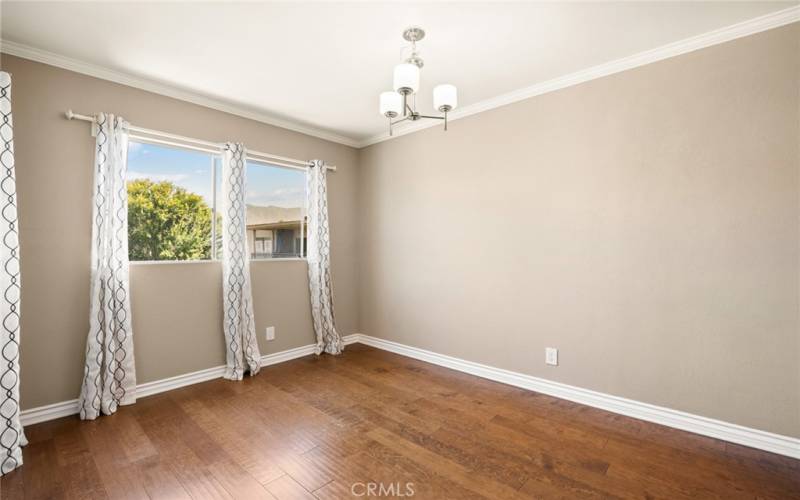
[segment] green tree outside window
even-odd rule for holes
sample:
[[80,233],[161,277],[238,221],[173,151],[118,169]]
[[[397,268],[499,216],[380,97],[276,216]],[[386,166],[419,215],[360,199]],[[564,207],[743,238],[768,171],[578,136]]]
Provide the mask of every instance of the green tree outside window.
[[211,255],[211,230],[212,210],[201,196],[167,181],[157,182],[146,179],[137,179],[127,183],[128,197],[128,219],[129,257],[131,261],[154,260],[196,260],[209,259]]

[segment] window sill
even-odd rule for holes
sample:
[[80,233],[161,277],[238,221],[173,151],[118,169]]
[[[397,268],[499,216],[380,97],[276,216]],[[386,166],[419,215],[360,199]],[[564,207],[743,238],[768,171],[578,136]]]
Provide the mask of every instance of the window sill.
[[221,261],[215,260],[160,260],[158,261],[130,261],[130,265],[142,266],[149,265],[158,265],[181,264],[208,264],[217,263]]
[[304,257],[284,257],[282,258],[257,259],[251,259],[249,263],[273,262],[276,261],[304,261],[308,260]]
[[[172,265],[195,264],[221,264],[221,260],[161,260],[159,261],[130,261],[131,265],[141,266],[152,265],[167,265],[174,264]],[[299,261],[306,261],[306,258],[296,257],[287,257],[285,258],[255,259],[251,259],[250,263],[272,262]]]

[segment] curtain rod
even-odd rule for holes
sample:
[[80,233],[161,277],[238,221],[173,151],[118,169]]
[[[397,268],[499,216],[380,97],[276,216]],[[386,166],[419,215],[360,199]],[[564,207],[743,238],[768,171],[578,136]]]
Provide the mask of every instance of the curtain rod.
[[[146,128],[129,125],[130,137],[152,143],[182,147],[208,153],[218,153],[224,144],[216,143],[192,138]],[[310,161],[294,159],[261,152],[247,150],[248,159],[259,162],[264,162],[294,169],[304,170],[309,166]],[[75,113],[70,109],[65,112],[66,118],[70,120],[74,119],[96,123],[96,117]],[[328,170],[336,171],[336,166],[326,165]]]

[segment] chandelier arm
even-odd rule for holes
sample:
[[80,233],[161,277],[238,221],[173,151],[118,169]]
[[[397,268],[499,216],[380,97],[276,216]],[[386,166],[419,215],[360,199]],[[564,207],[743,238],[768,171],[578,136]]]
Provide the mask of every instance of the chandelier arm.
[[423,115],[419,115],[420,118],[427,118],[432,119],[445,120],[446,118],[442,116],[437,116]]
[[409,120],[409,117],[405,117],[398,120],[392,121],[390,123],[392,126],[405,121]]

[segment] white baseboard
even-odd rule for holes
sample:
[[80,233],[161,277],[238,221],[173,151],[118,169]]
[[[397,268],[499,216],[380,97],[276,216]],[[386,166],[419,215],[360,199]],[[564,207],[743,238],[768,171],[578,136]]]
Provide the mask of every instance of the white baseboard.
[[[137,385],[136,392],[137,398],[145,397],[190,385],[223,377],[225,367],[224,365]],[[33,408],[22,411],[20,417],[22,426],[26,426],[79,413],[78,399],[71,400]],[[308,345],[262,356],[261,361],[261,366],[269,366],[315,353],[315,344]],[[359,334],[344,336],[344,344],[351,344],[357,341]]]
[[66,401],[52,404],[33,408],[27,410],[23,410],[20,415],[21,425],[25,426],[56,419],[78,413],[78,399]]
[[[362,334],[353,334],[344,337],[345,344],[360,343],[377,348],[484,378],[647,421],[775,453],[800,459],[800,439],[776,434],[611,395],[456,358]],[[143,397],[222,377],[224,365],[212,368],[137,385],[137,397]],[[21,411],[21,420],[23,427],[29,425],[79,413],[76,399]],[[314,344],[262,356],[262,366],[267,366],[314,354]]]
[[358,334],[355,341],[366,345],[495,381],[651,422],[714,438],[795,458],[800,460],[800,439],[776,434],[692,414],[611,395],[469,361],[366,335]]

